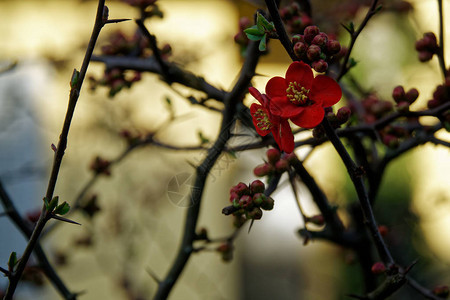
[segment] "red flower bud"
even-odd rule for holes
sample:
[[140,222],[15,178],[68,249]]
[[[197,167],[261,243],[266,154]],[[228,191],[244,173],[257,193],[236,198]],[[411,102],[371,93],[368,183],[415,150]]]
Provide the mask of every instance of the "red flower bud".
[[329,55],[333,55],[339,53],[341,49],[341,47],[340,43],[336,40],[329,40],[326,45],[326,49]]
[[267,197],[268,196],[266,196],[262,193],[258,193],[254,194],[253,198],[253,202],[256,206],[260,206],[265,200],[266,202]]
[[246,217],[249,219],[252,219],[257,220],[261,219],[263,214],[262,210],[258,207],[254,207],[250,212],[246,213]]
[[303,56],[306,52],[307,51],[307,47],[305,43],[301,42],[297,42],[296,44],[295,42],[294,49],[293,47],[295,55],[299,57],[299,58]]
[[388,227],[384,225],[380,225],[379,227],[378,225],[378,229],[381,235],[381,236],[385,237],[388,233],[389,231]]
[[397,110],[401,112],[405,112],[409,111],[409,109],[410,103],[409,103],[406,101],[402,101],[398,103],[397,104]]
[[441,298],[447,298],[449,295],[449,287],[446,285],[442,285],[434,287],[432,291],[433,293]]
[[411,88],[406,94],[406,100],[407,100],[409,104],[411,104],[418,98],[419,94],[418,90],[414,88]]
[[288,170],[289,166],[288,162],[284,159],[280,159],[277,163],[276,161],[275,167],[276,171],[280,173],[284,172],[284,171]]
[[320,34],[318,35],[316,35],[313,39],[311,43],[312,44],[318,45],[318,46],[322,47],[326,45],[327,41],[327,37],[324,36]]
[[292,44],[294,44],[294,45],[299,42],[305,43],[304,36],[302,35],[296,34],[298,35],[294,35],[292,38]]
[[418,57],[421,62],[425,62],[431,60],[433,56],[434,53],[427,51],[420,51]]
[[373,264],[371,268],[371,272],[374,274],[381,274],[385,272],[386,270],[386,269],[385,265],[381,262],[377,262]]
[[437,39],[434,33],[432,32],[427,32],[423,34],[423,39],[426,43],[429,50],[430,49],[437,48]]
[[243,208],[247,208],[252,204],[252,200],[253,200],[251,196],[247,195],[244,195],[240,197],[239,202],[239,206]]
[[265,185],[262,181],[258,180],[256,180],[251,183],[250,188],[252,194],[261,193],[263,193],[265,190]]
[[348,107],[344,107],[346,106],[342,107],[337,111],[336,117],[340,124],[347,122],[350,117],[351,113],[351,109]]
[[239,196],[236,192],[232,191],[230,194],[230,202],[233,203],[234,203],[239,200]]
[[273,164],[280,159],[281,155],[281,154],[279,150],[274,148],[271,148],[267,150],[266,154],[268,158],[269,162]]
[[405,92],[403,87],[402,86],[398,86],[393,89],[392,96],[395,102],[398,103],[404,100],[405,100]]
[[383,143],[387,146],[393,148],[397,147],[399,145],[399,141],[397,137],[393,135],[389,134],[385,134],[382,139]]
[[273,198],[269,197],[265,197],[267,198],[262,202],[260,207],[265,210],[272,210],[274,206],[274,202]]
[[321,51],[320,47],[316,45],[310,45],[307,50],[307,56],[310,61],[314,61],[320,57]]
[[309,26],[304,29],[304,33],[305,37],[307,35],[312,35],[314,37],[320,33],[320,31],[318,27],[314,25],[310,26]]
[[239,197],[245,194],[249,194],[249,190],[247,185],[245,183],[241,182],[235,186],[231,188],[230,193],[235,192]]
[[421,39],[415,42],[415,49],[418,51],[423,51],[427,49],[427,42],[423,39]]
[[312,64],[313,69],[317,72],[321,73],[325,72],[328,68],[328,64],[323,59],[319,59],[321,60],[315,61]]
[[312,223],[316,225],[321,226],[325,224],[325,221],[323,215],[314,215],[314,216],[307,218],[307,222]]
[[430,100],[429,100],[427,104],[427,107],[430,109],[440,106],[438,105],[440,104],[438,100],[434,99]]
[[286,153],[283,155],[283,159],[287,161],[289,163],[291,163],[297,159],[295,153],[293,152],[291,153]]
[[253,171],[255,176],[262,177],[268,175],[270,175],[275,170],[273,166],[269,163],[265,163],[267,164],[258,165],[260,166],[255,167],[254,171]]
[[242,31],[243,30],[251,26],[251,22],[249,18],[247,17],[242,17],[241,19],[240,17],[239,23],[239,27]]

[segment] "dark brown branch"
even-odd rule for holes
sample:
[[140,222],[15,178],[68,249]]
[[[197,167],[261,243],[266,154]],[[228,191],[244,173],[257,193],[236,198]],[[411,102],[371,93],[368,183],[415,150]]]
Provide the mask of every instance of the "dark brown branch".
[[442,0],[437,0],[438,4],[439,18],[439,39],[438,58],[441,71],[445,79],[446,75],[447,77],[447,70],[445,61],[444,50],[444,26],[443,21],[444,23],[443,12],[443,4]]
[[[182,84],[186,86],[205,93],[208,98],[217,100],[223,103],[226,93],[226,92],[213,86],[204,80],[205,79],[182,69],[174,63],[167,62],[169,76],[172,82]],[[93,56],[91,61],[101,62],[105,64],[107,68],[117,68],[127,70],[133,70],[158,74],[163,74],[160,66],[154,57],[146,58],[126,57],[104,56]]]
[[184,229],[182,241],[175,260],[167,275],[160,283],[154,299],[157,300],[166,299],[185,267],[187,262],[194,250],[193,245],[196,235],[196,227],[201,205],[202,196],[208,174],[218,158],[225,148],[227,142],[231,136],[230,129],[233,122],[237,104],[243,99],[251,80],[255,74],[255,70],[259,57],[258,47],[256,43],[251,43],[248,50],[248,55],[241,70],[240,76],[232,91],[226,95],[224,103],[225,107],[219,136],[214,144],[209,150],[207,156],[201,164],[196,170],[196,179],[190,195],[192,204],[188,209]]
[[275,26],[276,31],[278,36],[281,43],[292,60],[295,61],[299,60],[299,59],[295,54],[293,50],[293,46],[284,28],[284,26],[278,11],[277,3],[273,0],[265,0],[267,8],[270,14],[272,20]]
[[[49,262],[46,256],[44,251],[39,243],[37,243],[34,252],[36,256],[40,266],[44,272],[44,273],[50,281],[65,299],[76,299],[76,294],[71,293],[61,279]],[[30,238],[33,230],[31,224],[26,222],[20,215],[13,202],[7,192],[4,188],[2,183],[0,180],[0,200],[8,216],[12,221],[19,229],[26,238]]]

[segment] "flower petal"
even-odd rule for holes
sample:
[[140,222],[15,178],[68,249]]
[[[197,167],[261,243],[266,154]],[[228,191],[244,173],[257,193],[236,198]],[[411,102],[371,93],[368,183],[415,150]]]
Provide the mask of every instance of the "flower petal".
[[319,75],[314,78],[309,96],[315,102],[319,104],[320,102],[323,107],[328,107],[333,105],[337,103],[341,99],[342,93],[341,89],[339,85],[335,80],[330,77],[323,75]]
[[270,104],[270,111],[273,115],[277,115],[282,117],[283,118],[289,118],[293,116],[295,116],[302,112],[306,107],[300,106],[298,106],[289,101],[287,97],[276,97],[271,99]]
[[262,104],[264,104],[264,101],[261,94],[257,89],[253,87],[249,87],[248,89],[250,94]]
[[287,86],[285,79],[281,77],[273,77],[267,82],[265,90],[267,95],[271,98],[276,97],[284,97],[286,96],[286,92]]
[[281,125],[280,132],[281,143],[280,148],[287,153],[291,153],[294,149],[295,145],[294,144],[294,137],[290,126],[288,121],[287,120],[283,120],[280,125]]
[[303,128],[313,128],[320,124],[324,117],[324,110],[322,106],[320,105],[313,105],[308,107],[304,110],[298,115],[290,118],[293,123]]
[[286,73],[286,81],[289,82],[296,82],[301,86],[307,89],[310,89],[313,83],[314,76],[312,70],[310,66],[302,62],[293,62],[289,67]]
[[250,108],[250,111],[252,118],[253,123],[255,128],[257,132],[260,136],[266,136],[269,132],[270,134],[271,130],[262,130],[258,127],[257,123],[258,123],[256,119],[255,114],[259,109],[263,109],[267,114],[267,112],[261,105],[254,103],[253,103]]

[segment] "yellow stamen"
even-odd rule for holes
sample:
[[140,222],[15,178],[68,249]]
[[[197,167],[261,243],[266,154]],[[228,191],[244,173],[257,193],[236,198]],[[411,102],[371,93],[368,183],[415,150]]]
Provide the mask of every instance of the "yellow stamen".
[[273,125],[272,124],[270,121],[268,116],[263,109],[259,108],[254,114],[254,118],[255,118],[257,122],[256,123],[257,127],[261,130],[267,130],[271,129]]
[[307,104],[309,99],[308,96],[310,90],[307,89],[301,86],[296,82],[290,82],[288,88],[286,89],[287,97],[293,104],[299,105],[303,105]]

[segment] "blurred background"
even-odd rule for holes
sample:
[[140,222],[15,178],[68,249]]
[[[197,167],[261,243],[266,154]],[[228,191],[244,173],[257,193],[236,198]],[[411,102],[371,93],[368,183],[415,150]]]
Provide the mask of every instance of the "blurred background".
[[[193,92],[177,85],[170,87],[160,82],[155,74],[143,73],[141,80],[111,98],[105,86],[91,90],[87,79],[77,106],[55,195],[72,204],[81,196],[83,204],[91,203],[90,214],[77,212],[69,217],[83,225],[52,224],[42,243],[58,272],[72,292],[83,292],[79,299],[150,299],[156,288],[152,275],[163,278],[172,262],[179,244],[187,206],[185,197],[194,168],[205,156],[205,150],[189,151],[173,150],[153,145],[137,149],[112,166],[110,175],[101,176],[90,186],[93,173],[90,167],[96,156],[113,161],[128,148],[124,130],[136,136],[151,133],[162,143],[179,147],[195,146],[215,139],[220,123],[219,113],[189,103],[183,96]],[[5,68],[16,62],[15,68],[0,74],[0,178],[20,212],[32,219],[40,210],[53,158],[52,143],[57,144],[68,100],[70,78],[74,68],[79,69],[92,28],[97,6],[96,1],[0,1],[0,67]],[[250,234],[245,227],[237,238],[233,261],[224,263],[216,251],[206,251],[193,255],[169,299],[346,299],[345,294],[362,292],[360,272],[353,253],[329,243],[314,241],[305,246],[296,231],[304,226],[288,184],[283,176],[281,186],[274,195],[275,208],[254,224]],[[449,149],[425,145],[397,159],[389,168],[375,210],[379,222],[391,228],[387,240],[399,262],[405,264],[420,259],[413,271],[418,281],[429,287],[449,283],[450,213]],[[233,41],[240,17],[251,18],[261,2],[213,0],[194,1],[160,0],[159,6],[164,15],[164,19],[153,19],[145,24],[161,44],[170,43],[172,50],[171,59],[219,88],[230,90],[242,65],[239,47]],[[352,56],[360,63],[352,72],[363,88],[375,90],[381,99],[391,100],[392,89],[398,85],[419,89],[420,95],[413,108],[423,108],[441,79],[436,58],[425,64],[419,63],[413,44],[425,32],[438,30],[437,0],[410,1],[414,9],[406,13],[386,12],[374,18],[358,39]],[[263,161],[265,148],[221,157],[208,180],[199,223],[213,237],[222,237],[233,233],[232,220],[221,214],[222,207],[228,205],[229,188],[239,182],[250,182],[254,179],[253,168]],[[343,166],[330,145],[322,145],[309,156],[305,164],[334,204],[344,207],[355,201],[353,189]],[[272,41],[268,55],[263,57],[253,84],[262,91],[270,76],[283,76],[290,60],[277,42]],[[0,219],[0,266],[5,267],[11,251],[22,253],[27,241],[4,215]],[[57,292],[39,272],[26,277],[16,293],[17,299],[59,299]],[[118,29],[131,36],[136,29],[135,22],[108,25],[102,31],[95,54]],[[107,1],[111,18],[138,18],[138,10],[120,1]],[[340,1],[311,1],[314,12],[327,29],[326,17]],[[300,185],[300,202],[311,216],[318,212],[306,190]],[[103,76],[104,64],[94,62],[89,66],[88,75],[98,79]],[[404,287],[394,299],[422,299]],[[368,8],[363,8],[354,13],[355,24],[359,24]],[[251,135],[234,139],[232,143],[239,145],[255,139]],[[349,41],[345,33],[339,29],[336,33],[343,46]],[[0,277],[0,290],[6,288],[8,279]],[[179,185],[178,198],[173,196],[174,182]],[[253,101],[249,96],[244,102],[249,105]],[[332,16],[340,17],[336,9]]]

